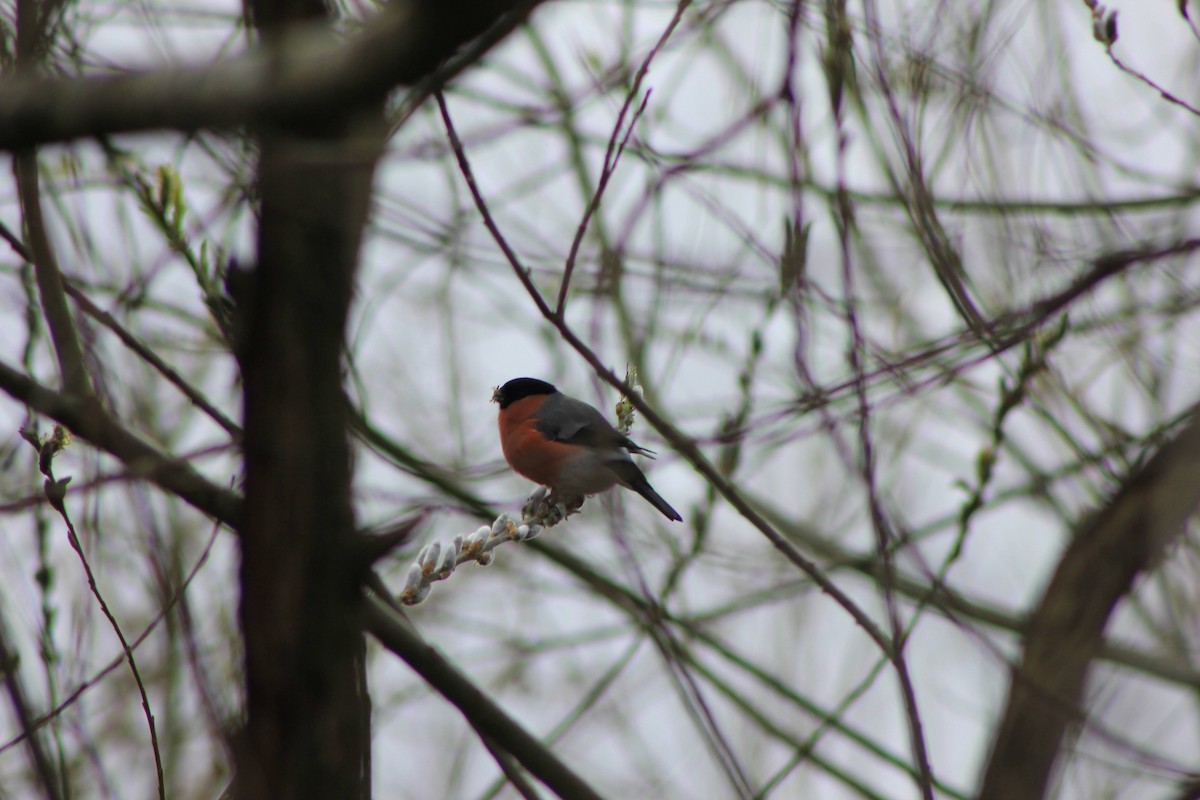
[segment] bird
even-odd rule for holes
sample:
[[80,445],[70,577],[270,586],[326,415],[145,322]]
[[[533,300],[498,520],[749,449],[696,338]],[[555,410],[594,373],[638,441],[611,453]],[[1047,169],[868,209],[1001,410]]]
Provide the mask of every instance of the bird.
[[553,384],[535,378],[523,377],[510,380],[493,391],[492,401],[499,404],[498,425],[501,445],[506,461],[519,474],[550,489],[550,501],[563,503],[570,509],[578,508],[585,497],[605,491],[618,484],[639,494],[671,521],[682,521],[681,515],[653,489],[629,454],[634,453],[653,457],[653,452],[638,445],[611,425],[597,409],[585,402],[563,394]]

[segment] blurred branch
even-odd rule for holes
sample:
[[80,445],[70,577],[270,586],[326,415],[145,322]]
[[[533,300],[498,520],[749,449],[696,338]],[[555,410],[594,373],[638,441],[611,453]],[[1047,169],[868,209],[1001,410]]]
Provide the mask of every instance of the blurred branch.
[[8,365],[0,361],[0,389],[37,412],[62,423],[74,434],[120,460],[129,468],[131,474],[148,479],[163,489],[180,497],[202,512],[235,528],[241,512],[241,498],[235,493],[213,484],[182,461],[170,457],[129,430],[104,410],[96,400],[79,398],[70,394],[55,392]]
[[536,789],[519,769],[519,764],[508,751],[502,748],[490,738],[484,735],[481,739],[482,743],[500,767],[505,778],[525,800],[540,800]]
[[[971,297],[968,274],[958,251],[941,221],[926,182],[924,160],[910,126],[903,117],[889,78],[884,39],[885,27],[880,24],[878,11],[873,0],[864,0],[864,11],[875,75],[892,123],[891,129],[903,151],[906,181],[903,185],[887,163],[883,163],[897,196],[903,198],[903,207],[909,218],[913,231],[925,251],[935,275],[959,315],[981,339],[987,340],[987,324]],[[872,128],[864,99],[857,84],[852,84],[856,100],[868,131]]]
[[48,234],[41,207],[37,158],[32,151],[16,153],[13,165],[25,229],[30,243],[29,254],[33,265],[42,306],[57,356],[63,388],[68,392],[80,397],[88,397],[91,393],[84,362],[83,353],[64,293],[62,276]]
[[48,800],[59,800],[63,798],[52,762],[39,736],[28,698],[20,679],[18,657],[9,644],[5,620],[0,616],[0,669],[3,673],[5,687],[16,718],[23,733],[32,767],[43,795]]
[[1148,245],[1138,248],[1109,252],[1093,259],[1091,269],[1081,274],[1068,286],[1059,292],[1033,304],[1025,315],[1031,324],[1062,309],[1109,278],[1134,265],[1193,252],[1200,248],[1200,239],[1190,238],[1168,245],[1156,246]]
[[[894,589],[918,604],[929,604],[950,619],[964,618],[1020,636],[1025,634],[1029,621],[1021,615],[988,603],[971,598],[944,584],[896,572]],[[762,497],[754,497],[753,501],[786,535],[800,542],[830,564],[830,568],[843,567],[855,571],[874,581],[884,581],[885,573],[879,558],[854,552],[835,543],[832,538],[801,524],[791,522]],[[1169,683],[1200,690],[1200,672],[1179,659],[1157,656],[1140,649],[1105,641],[1097,654],[1098,659],[1129,668]]]
[[[34,721],[20,734],[7,741],[0,744],[0,754],[29,737],[32,733],[47,724],[77,702],[89,690],[97,685],[126,660],[126,655],[122,653],[111,660],[91,677],[80,684],[56,706]],[[138,635],[129,644],[130,649],[135,650],[142,644],[183,598],[183,594],[207,561],[219,530],[219,525],[214,525],[212,532],[203,550],[187,576],[173,594],[169,601],[157,611],[155,616]]]
[[[39,297],[58,361],[62,387],[68,392],[85,399],[91,395],[82,349],[63,291],[61,273],[42,210],[38,158],[34,149],[24,149],[14,154],[13,167],[23,227],[30,245],[30,261],[34,268]],[[40,71],[53,42],[53,28],[51,22],[55,4],[28,0],[19,0],[16,4],[16,74],[19,80],[29,79]]]
[[[961,214],[990,216],[1001,215],[1052,215],[1065,217],[1087,215],[1108,215],[1118,212],[1150,212],[1158,210],[1184,208],[1200,202],[1200,189],[1184,185],[1168,193],[1138,197],[1130,196],[1119,198],[1099,197],[1082,201],[1019,199],[1004,197],[983,198],[951,197],[943,192],[931,199],[934,206]],[[906,199],[898,194],[848,190],[849,197],[857,204],[886,207],[903,205]],[[835,189],[810,181],[805,188],[827,198],[833,198]]]
[[364,627],[387,648],[403,660],[426,681],[461,711],[473,728],[493,744],[499,744],[528,770],[564,800],[600,800],[600,795],[562,761],[546,746],[534,738],[410,627],[401,622],[377,601],[369,601],[364,608]]
[[0,150],[111,133],[164,129],[187,131],[265,123],[280,124],[319,119],[330,113],[352,109],[384,95],[397,84],[410,84],[426,76],[465,42],[485,32],[493,24],[510,26],[526,17],[541,0],[449,0],[397,0],[347,40],[320,23],[299,24],[276,40],[218,64],[111,76],[45,80],[26,77],[0,82]]
[[[59,287],[68,295],[91,317],[112,331],[126,346],[158,371],[196,405],[228,432],[235,443],[241,440],[241,428],[207,400],[198,390],[193,387],[175,370],[125,328],[109,313],[100,308],[89,299],[85,293],[63,278],[56,270]],[[0,236],[20,257],[36,267],[32,251],[6,226],[0,221]]]
[[1102,646],[1104,629],[1117,602],[1130,591],[1136,578],[1160,559],[1165,549],[1183,532],[1186,522],[1200,504],[1200,414],[1195,413],[1189,424],[1123,484],[1112,500],[1085,521],[1063,555],[1028,625],[1021,662],[1015,667],[1005,707],[979,793],[980,800],[1034,799],[1043,797],[1067,724],[1080,718],[1079,701],[1088,668]]
[[[1166,245],[1146,245],[1142,247],[1109,252],[1092,259],[1089,268],[1079,274],[1065,287],[1025,306],[998,317],[988,323],[988,351],[972,355],[963,344],[976,338],[976,332],[968,328],[938,339],[927,346],[907,350],[898,360],[884,362],[865,373],[865,378],[869,381],[889,379],[899,372],[907,372],[923,364],[936,362],[942,356],[957,351],[962,353],[962,359],[950,368],[919,379],[906,388],[910,392],[945,381],[950,377],[1025,342],[1040,329],[1053,322],[1056,315],[1092,292],[1111,278],[1124,273],[1131,267],[1200,250],[1200,239],[1193,238]],[[796,406],[806,411],[825,407],[855,389],[856,378],[852,376],[822,387],[820,392],[799,398]]]
[[210,402],[201,392],[191,385],[173,368],[123,326],[109,313],[95,305],[84,293],[68,282],[64,282],[64,288],[67,294],[91,317],[114,333],[122,343],[149,364],[228,433],[235,444],[240,443],[242,435],[241,427]]
[[491,521],[496,515],[485,501],[470,492],[442,466],[421,458],[379,429],[371,422],[360,408],[347,401],[350,406],[348,412],[350,428],[366,445],[390,463],[434,488],[447,497],[457,502],[480,519]]

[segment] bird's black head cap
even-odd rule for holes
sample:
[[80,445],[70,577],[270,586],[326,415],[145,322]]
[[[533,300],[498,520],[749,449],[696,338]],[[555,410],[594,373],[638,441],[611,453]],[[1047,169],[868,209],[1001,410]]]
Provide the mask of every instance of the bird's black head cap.
[[511,404],[526,397],[538,395],[549,395],[557,392],[556,387],[549,383],[535,378],[524,377],[511,380],[494,390],[492,401],[498,403],[502,410],[506,408]]

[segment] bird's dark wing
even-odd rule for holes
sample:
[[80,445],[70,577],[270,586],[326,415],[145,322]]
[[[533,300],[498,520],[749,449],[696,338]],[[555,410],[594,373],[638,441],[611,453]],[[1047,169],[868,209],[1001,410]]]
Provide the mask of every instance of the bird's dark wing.
[[582,401],[558,393],[548,397],[536,414],[536,424],[539,431],[551,440],[593,448],[624,448],[632,452],[646,454],[650,453],[619,432],[592,406]]

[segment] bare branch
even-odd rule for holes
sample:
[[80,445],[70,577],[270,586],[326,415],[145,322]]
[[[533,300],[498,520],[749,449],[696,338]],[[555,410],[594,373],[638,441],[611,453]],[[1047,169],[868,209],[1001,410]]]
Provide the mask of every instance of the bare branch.
[[619,112],[608,142],[596,188],[580,221],[566,258],[563,277],[556,305],[556,314],[562,316],[565,312],[566,299],[579,250],[591,219],[598,209],[605,191],[638,121],[644,112],[649,98],[649,91],[645,94],[632,116],[622,139],[621,129],[654,59],[675,30],[690,4],[690,0],[682,0],[677,6],[671,20],[641,63]]
[[120,340],[126,346],[149,364],[228,433],[234,443],[240,442],[242,434],[241,427],[210,402],[203,394],[184,379],[179,373],[123,326],[109,313],[100,308],[88,298],[86,294],[68,282],[63,283],[65,291],[84,311],[88,315],[113,332]]
[[524,729],[410,627],[400,621],[377,601],[371,601],[365,606],[364,627],[387,648],[404,660],[409,666],[460,710],[472,726],[493,743],[499,744],[528,770],[562,798],[574,800],[600,800],[600,795],[547,748]]
[[94,400],[84,400],[68,394],[60,394],[40,384],[5,363],[0,362],[0,389],[34,410],[63,424],[74,434],[122,461],[134,475],[146,478],[163,489],[176,495],[209,516],[235,527],[241,512],[241,497],[210,482],[183,462],[169,457],[128,429],[110,415]]
[[166,790],[161,753],[155,720],[142,676],[129,641],[98,586],[94,573],[80,542],[65,503],[66,486],[72,478],[55,479],[52,468],[53,457],[62,447],[54,442],[39,442],[36,437],[27,436],[26,440],[39,451],[39,467],[45,478],[45,494],[50,504],[61,517],[67,529],[69,543],[81,562],[89,588],[118,640],[137,687],[148,728],[156,772],[157,789],[160,800],[166,800]]
[[281,39],[218,64],[103,77],[51,80],[24,78],[0,82],[0,150],[111,133],[166,129],[185,131],[321,118],[332,111],[352,109],[383,95],[398,84],[412,83],[427,75],[462,43],[482,33],[494,23],[504,24],[510,14],[523,19],[541,0],[504,0],[437,2],[430,0],[398,0],[347,41],[322,24],[310,23],[288,31]]
[[979,794],[980,800],[1031,799],[1043,797],[1067,725],[1079,716],[1078,706],[1088,667],[1100,651],[1104,629],[1117,602],[1130,591],[1136,578],[1160,559],[1164,551],[1184,530],[1184,525],[1200,503],[1200,415],[1196,417],[1123,485],[1111,502],[1084,522],[1067,548],[1029,624],[1021,663],[1015,667],[1005,708]]
[[37,159],[35,154],[27,151],[18,154],[14,161],[14,168],[25,228],[30,241],[29,254],[35,269],[39,294],[58,360],[62,383],[65,390],[80,397],[88,397],[91,393],[84,364],[82,348],[65,297],[61,272],[47,233],[46,224],[42,214]]

